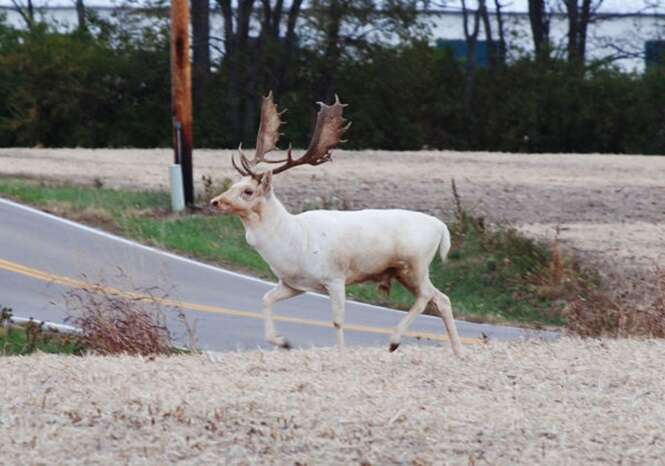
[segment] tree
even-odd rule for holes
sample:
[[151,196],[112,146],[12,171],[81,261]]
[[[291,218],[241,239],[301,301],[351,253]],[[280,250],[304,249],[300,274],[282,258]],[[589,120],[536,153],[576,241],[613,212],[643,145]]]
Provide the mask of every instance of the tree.
[[568,60],[571,64],[580,66],[585,64],[586,55],[588,28],[590,24],[595,18],[597,10],[602,4],[604,0],[581,0],[581,5],[579,0],[563,0],[565,11],[568,21],[567,48]]
[[306,12],[311,31],[317,44],[316,49],[323,51],[318,56],[320,65],[318,72],[319,77],[315,98],[331,100],[335,91],[339,66],[342,60],[351,56],[365,56],[375,43],[383,43],[391,38],[402,43],[408,43],[417,36],[416,28],[426,32],[426,27],[418,22],[419,0],[393,0],[384,3],[376,0],[313,0],[311,9]]
[[[255,133],[259,103],[258,96],[271,88],[281,95],[288,94],[290,88],[297,84],[295,70],[304,71],[299,52],[306,49],[308,62],[306,68],[313,84],[307,100],[330,100],[336,91],[338,70],[345,55],[362,54],[373,41],[381,42],[390,34],[406,37],[416,22],[418,0],[393,0],[383,5],[374,0],[314,0],[303,10],[303,0],[291,0],[290,5],[283,0],[238,0],[237,8],[233,8],[231,0],[218,0],[224,23],[224,52],[222,67],[228,80],[228,94],[227,105],[234,134],[249,142]],[[259,27],[250,31],[250,24]]]
[[545,62],[549,60],[551,47],[550,44],[550,13],[548,10],[547,0],[529,0],[528,6],[529,12],[529,18],[534,46],[536,60],[540,62]]
[[28,30],[32,29],[35,21],[35,10],[34,5],[32,0],[26,0],[24,5],[20,0],[11,0],[14,9],[21,17],[25,23]]
[[[465,113],[471,127],[474,128],[476,119],[473,104],[473,99],[475,91],[477,67],[477,59],[476,54],[477,44],[480,28],[480,20],[486,10],[485,0],[478,0],[476,10],[469,10],[466,0],[461,0],[463,17],[463,27],[466,44],[466,67],[465,86],[464,103]],[[469,24],[471,19],[472,25]]]
[[194,108],[197,113],[201,110],[210,73],[210,7],[209,0],[191,0],[192,43],[193,55],[193,71],[192,75]]
[[505,37],[506,32],[502,9],[504,5],[498,0],[494,0],[495,6],[495,11],[497,20],[498,36],[499,43],[498,44],[497,57],[499,64],[504,65],[506,60],[507,48],[507,43]]
[[494,0],[495,8],[495,13],[497,24],[498,42],[493,35],[490,14],[485,2],[479,2],[479,6],[478,11],[482,19],[487,45],[490,64],[492,69],[505,64],[506,55],[505,24],[503,20],[502,5],[499,0]]
[[[284,0],[277,0],[272,5],[270,0],[261,0],[261,10],[256,9],[257,0],[239,0],[236,9],[232,5],[231,0],[217,0],[222,13],[224,25],[224,55],[222,64],[228,79],[228,101],[232,130],[242,139],[251,138],[255,130],[258,102],[257,95],[264,91],[262,83],[281,90],[285,87],[283,81],[287,75],[288,63],[296,46],[295,33],[297,22],[301,12],[302,0],[293,0],[287,14],[287,30],[283,33],[281,28],[285,7]],[[258,18],[260,26],[258,37],[250,37],[250,24],[253,18]],[[268,50],[275,53],[267,54]]]
[[75,8],[77,13],[77,17],[78,31],[83,32],[87,31],[86,13],[85,9],[84,0],[75,0]]

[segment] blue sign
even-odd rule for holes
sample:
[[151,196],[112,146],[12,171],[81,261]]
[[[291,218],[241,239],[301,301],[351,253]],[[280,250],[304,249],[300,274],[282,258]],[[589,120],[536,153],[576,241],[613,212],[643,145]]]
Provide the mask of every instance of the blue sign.
[[[466,40],[436,39],[436,46],[439,48],[446,48],[451,50],[455,59],[462,61],[466,61],[467,57],[467,50],[468,48]],[[487,42],[478,40],[476,43],[475,53],[477,66],[484,68],[489,66],[489,56]]]
[[661,40],[654,40],[645,42],[645,63],[647,68],[665,65],[665,41]]

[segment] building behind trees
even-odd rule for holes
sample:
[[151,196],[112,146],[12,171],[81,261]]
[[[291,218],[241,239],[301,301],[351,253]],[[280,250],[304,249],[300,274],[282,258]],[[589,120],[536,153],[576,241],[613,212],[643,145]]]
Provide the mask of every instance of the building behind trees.
[[[665,153],[665,111],[659,104],[665,97],[662,34],[665,29],[665,18],[653,11],[615,14],[601,9],[599,0],[559,0],[558,7],[542,0],[528,0],[528,11],[511,11],[495,0],[465,1],[455,8],[423,10],[421,2],[404,0],[381,4],[365,0],[318,0],[310,2],[278,0],[201,3],[192,1],[193,35],[192,48],[197,146],[234,148],[239,140],[252,146],[260,95],[273,88],[281,106],[289,108],[288,138],[305,145],[315,109],[310,102],[331,99],[335,91],[351,104],[347,113],[354,122],[352,144],[358,148],[410,149],[429,148],[519,151]],[[165,146],[170,144],[168,21],[164,6],[108,8],[89,8],[80,0],[71,6],[45,8],[18,2],[4,9],[0,32],[0,146]]]

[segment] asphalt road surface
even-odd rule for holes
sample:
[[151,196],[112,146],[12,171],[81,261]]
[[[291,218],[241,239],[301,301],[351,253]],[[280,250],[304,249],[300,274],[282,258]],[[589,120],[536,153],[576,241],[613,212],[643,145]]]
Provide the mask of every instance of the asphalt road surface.
[[[64,297],[66,291],[101,281],[113,291],[130,292],[138,288],[157,287],[169,290],[168,304],[177,304],[195,325],[199,348],[209,350],[226,350],[264,348],[271,346],[263,341],[263,329],[260,311],[262,295],[273,285],[268,282],[242,275],[148,247],[5,200],[0,198],[0,306],[12,307],[15,315],[62,323],[67,315]],[[277,328],[295,347],[332,346],[336,343],[328,297],[309,293],[277,304],[274,309]],[[347,345],[388,345],[388,337],[404,313],[400,311],[348,301],[345,326]],[[502,340],[531,337],[556,338],[557,333],[526,331],[515,328],[458,321],[458,329],[465,344],[478,343],[484,336]],[[441,318],[421,315],[413,324],[403,343],[448,344]],[[173,314],[169,319],[169,327],[176,336],[184,336],[184,329]]]

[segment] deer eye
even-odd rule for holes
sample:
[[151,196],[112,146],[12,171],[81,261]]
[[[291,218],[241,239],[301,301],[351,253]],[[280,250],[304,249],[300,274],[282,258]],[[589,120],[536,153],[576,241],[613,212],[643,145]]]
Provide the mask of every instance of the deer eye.
[[251,189],[245,189],[243,193],[245,195],[250,196],[254,194],[254,191]]

